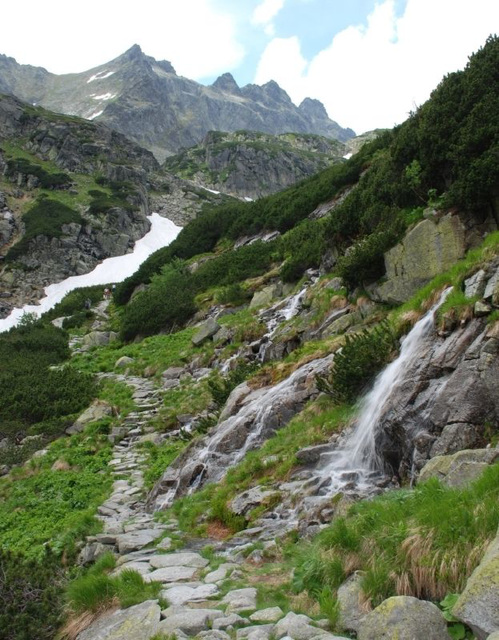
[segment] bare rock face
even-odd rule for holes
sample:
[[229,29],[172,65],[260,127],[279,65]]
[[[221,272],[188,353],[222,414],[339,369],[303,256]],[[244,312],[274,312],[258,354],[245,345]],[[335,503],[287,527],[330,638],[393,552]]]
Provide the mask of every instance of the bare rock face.
[[458,449],[484,446],[484,424],[497,424],[499,417],[499,388],[497,384],[499,377],[499,340],[482,319],[474,319],[465,326],[458,329],[445,338],[434,332],[423,341],[416,359],[407,368],[404,381],[391,399],[380,421],[380,428],[376,437],[377,447],[391,473],[395,472],[403,478],[408,478],[420,471],[428,460],[438,455],[454,454]]

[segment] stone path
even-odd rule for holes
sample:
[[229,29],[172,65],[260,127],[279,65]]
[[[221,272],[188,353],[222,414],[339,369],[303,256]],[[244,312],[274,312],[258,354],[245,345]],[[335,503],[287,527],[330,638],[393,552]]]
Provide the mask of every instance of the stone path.
[[[144,481],[141,467],[144,457],[137,445],[155,431],[149,424],[156,414],[162,399],[150,380],[126,375],[101,374],[101,378],[111,376],[133,387],[137,410],[125,417],[109,436],[114,443],[114,455],[109,463],[116,478],[111,496],[98,508],[98,517],[103,523],[103,532],[89,538],[80,555],[80,563],[90,565],[103,552],[112,551],[118,559],[112,575],[117,575],[126,569],[132,569],[140,573],[145,581],[158,581],[162,583],[161,600],[147,602],[103,616],[78,635],[79,640],[147,640],[156,634],[173,635],[180,639],[191,636],[213,640],[267,640],[271,637],[280,638],[333,640],[338,637],[328,632],[326,621],[314,622],[308,616],[285,613],[278,607],[258,608],[257,589],[251,586],[230,590],[224,587],[228,580],[244,581],[245,574],[241,569],[247,549],[252,546],[251,530],[225,544],[218,543],[218,556],[211,563],[198,552],[202,542],[188,541],[187,546],[176,551],[169,533],[177,530],[176,522],[159,523],[145,509]],[[203,538],[202,547],[209,542]]]

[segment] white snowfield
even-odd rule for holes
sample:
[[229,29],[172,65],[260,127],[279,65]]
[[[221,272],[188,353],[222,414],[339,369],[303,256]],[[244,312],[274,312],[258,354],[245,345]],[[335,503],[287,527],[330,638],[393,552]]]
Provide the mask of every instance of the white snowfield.
[[72,276],[58,283],[53,284],[45,288],[45,297],[41,299],[39,304],[14,309],[8,317],[0,321],[0,333],[17,325],[24,313],[34,313],[39,316],[49,310],[63,299],[65,295],[76,288],[120,282],[133,274],[147,257],[157,250],[170,244],[177,236],[182,229],[170,220],[154,213],[148,217],[151,223],[150,231],[142,238],[135,243],[132,253],[106,259],[102,262],[92,271],[87,274],[76,276]]
[[108,71],[104,70],[92,76],[87,80],[87,84],[92,82],[96,80],[101,80],[105,79],[109,77],[115,73],[114,71]]

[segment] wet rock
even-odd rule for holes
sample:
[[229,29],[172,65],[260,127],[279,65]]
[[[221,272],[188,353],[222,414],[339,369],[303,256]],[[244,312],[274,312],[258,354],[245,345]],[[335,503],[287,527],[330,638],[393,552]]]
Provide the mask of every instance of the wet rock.
[[327,444],[321,444],[323,445],[318,445],[306,447],[298,451],[295,455],[297,460],[300,464],[307,465],[315,464],[319,461],[321,454],[331,452],[331,445]]
[[230,502],[229,507],[231,511],[237,515],[245,515],[250,511],[259,505],[267,503],[274,497],[280,495],[279,492],[265,490],[258,486],[250,489],[238,495]]
[[210,318],[200,326],[196,334],[193,336],[191,340],[194,346],[199,346],[209,339],[216,335],[221,328],[221,327],[214,319]]
[[220,416],[220,421],[225,420],[236,413],[245,398],[251,393],[251,389],[246,382],[244,382],[233,389],[227,400],[223,410]]
[[479,640],[483,640],[491,634],[499,631],[499,532],[494,541],[489,545],[481,562],[469,578],[463,592],[459,597],[452,611],[453,615],[470,627]]
[[147,601],[137,605],[133,606],[127,609],[115,611],[109,615],[105,615],[94,622],[86,629],[77,635],[77,640],[131,640],[147,640],[156,633],[158,633],[160,624],[160,608],[156,601]]
[[361,623],[358,632],[358,640],[414,640],[418,638],[425,638],[425,640],[451,640],[447,630],[447,624],[440,610],[432,603],[407,596],[397,596],[388,599],[367,615]]

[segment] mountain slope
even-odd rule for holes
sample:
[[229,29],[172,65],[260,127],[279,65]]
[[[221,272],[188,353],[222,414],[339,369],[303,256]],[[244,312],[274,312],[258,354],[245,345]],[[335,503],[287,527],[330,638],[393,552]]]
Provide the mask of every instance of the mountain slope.
[[179,176],[199,182],[205,187],[240,197],[255,199],[281,190],[339,161],[345,153],[345,146],[338,141],[311,134],[281,134],[277,136],[249,131],[238,131],[234,133],[209,132],[199,145],[184,150],[166,160],[163,167]]
[[135,44],[131,49],[110,62],[83,73],[58,76],[34,67],[18,65],[12,58],[0,55],[0,87],[26,101],[39,103],[49,109],[90,119],[97,118],[151,150],[161,160],[181,148],[198,144],[209,130],[232,131],[247,129],[275,134],[288,132],[313,133],[345,141],[355,134],[349,129],[344,129],[329,118],[322,104],[315,100],[305,99],[299,107],[294,106],[287,94],[273,81],[262,86],[250,85],[239,88],[230,74],[225,74],[209,87],[177,75],[170,62],[157,60],[143,54],[139,46]]

